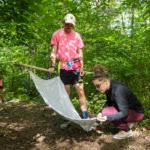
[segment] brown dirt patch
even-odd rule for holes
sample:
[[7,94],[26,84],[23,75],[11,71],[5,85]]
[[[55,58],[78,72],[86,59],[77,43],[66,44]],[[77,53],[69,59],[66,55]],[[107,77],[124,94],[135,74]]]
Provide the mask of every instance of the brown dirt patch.
[[14,103],[10,103],[2,104],[0,106],[0,150],[150,150],[150,134],[149,130],[141,128],[137,128],[134,132],[134,137],[124,140],[112,140],[112,134],[108,133],[102,134],[104,135],[99,135],[93,131],[93,132],[88,133],[79,128],[74,127],[76,126],[71,126],[67,129],[61,130],[59,125],[65,121],[53,111],[45,105],[34,104],[20,103]]

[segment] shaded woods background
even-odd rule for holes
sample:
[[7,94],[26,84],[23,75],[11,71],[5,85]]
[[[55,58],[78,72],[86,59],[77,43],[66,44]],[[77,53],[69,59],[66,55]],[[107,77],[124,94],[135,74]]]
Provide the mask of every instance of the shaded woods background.
[[[129,86],[139,98],[145,107],[146,118],[143,122],[143,124],[148,123],[150,115],[150,34],[150,20],[149,15],[150,3],[146,0],[110,0],[87,0],[83,1],[79,0],[36,0],[32,1],[24,0],[0,0],[0,12],[1,16],[0,25],[1,26],[0,31],[1,38],[0,39],[0,78],[4,80],[4,90],[5,102],[14,99],[31,102],[35,101],[38,102],[42,102],[41,98],[37,92],[28,74],[24,69],[13,64],[16,62],[24,63],[46,68],[48,68],[50,64],[49,59],[50,48],[49,41],[54,31],[59,28],[63,27],[62,20],[65,14],[69,12],[73,13],[76,17],[77,21],[76,31],[80,32],[85,44],[84,52],[85,70],[90,72],[93,65],[99,63],[105,65],[110,72],[113,78],[120,80]],[[104,95],[101,95],[96,92],[91,82],[91,75],[86,75],[84,80],[86,93],[89,103],[89,109],[91,113],[96,113],[104,103],[105,99]],[[40,72],[36,72],[40,77],[46,79],[52,77],[46,73]],[[78,108],[78,103],[75,93],[72,93],[73,104]]]

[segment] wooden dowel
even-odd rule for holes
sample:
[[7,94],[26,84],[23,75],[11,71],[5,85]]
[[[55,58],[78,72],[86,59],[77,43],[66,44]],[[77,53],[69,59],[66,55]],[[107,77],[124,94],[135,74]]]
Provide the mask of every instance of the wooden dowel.
[[38,70],[48,72],[50,73],[51,72],[47,69],[39,67],[26,64],[18,63],[16,64],[24,67]]
[[[31,65],[19,63],[16,63],[16,65],[19,65],[24,67],[38,70],[43,71],[50,73],[55,73],[50,71],[50,70],[43,68]],[[92,72],[85,71],[84,70],[85,74],[89,75],[87,74],[94,74]]]

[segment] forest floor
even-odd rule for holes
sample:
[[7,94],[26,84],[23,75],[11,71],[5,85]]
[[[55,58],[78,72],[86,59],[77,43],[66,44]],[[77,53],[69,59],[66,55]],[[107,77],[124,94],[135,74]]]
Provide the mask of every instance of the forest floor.
[[64,120],[45,105],[37,104],[29,104],[21,102],[8,102],[0,105],[0,150],[150,150],[150,131],[146,128],[137,127],[134,131],[134,136],[131,138],[123,140],[113,140],[111,132],[106,132],[105,134],[99,135],[93,131],[88,133],[79,128],[74,127],[76,126],[71,126],[67,129],[60,129],[60,124],[64,122]]

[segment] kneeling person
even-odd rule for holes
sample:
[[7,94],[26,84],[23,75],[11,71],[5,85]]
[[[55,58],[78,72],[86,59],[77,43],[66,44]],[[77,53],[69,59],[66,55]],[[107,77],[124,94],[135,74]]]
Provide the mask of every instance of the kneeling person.
[[133,136],[132,135],[132,132],[129,127],[128,124],[129,123],[140,121],[144,119],[144,110],[141,104],[131,90],[125,85],[119,82],[120,81],[112,80],[110,79],[105,68],[104,67],[100,65],[96,65],[94,68],[93,83],[98,91],[99,91],[106,94],[106,96],[107,100],[105,105],[101,112],[97,115],[97,120],[102,121],[107,121],[113,124],[122,131],[113,136],[113,138],[118,139],[122,139]]

